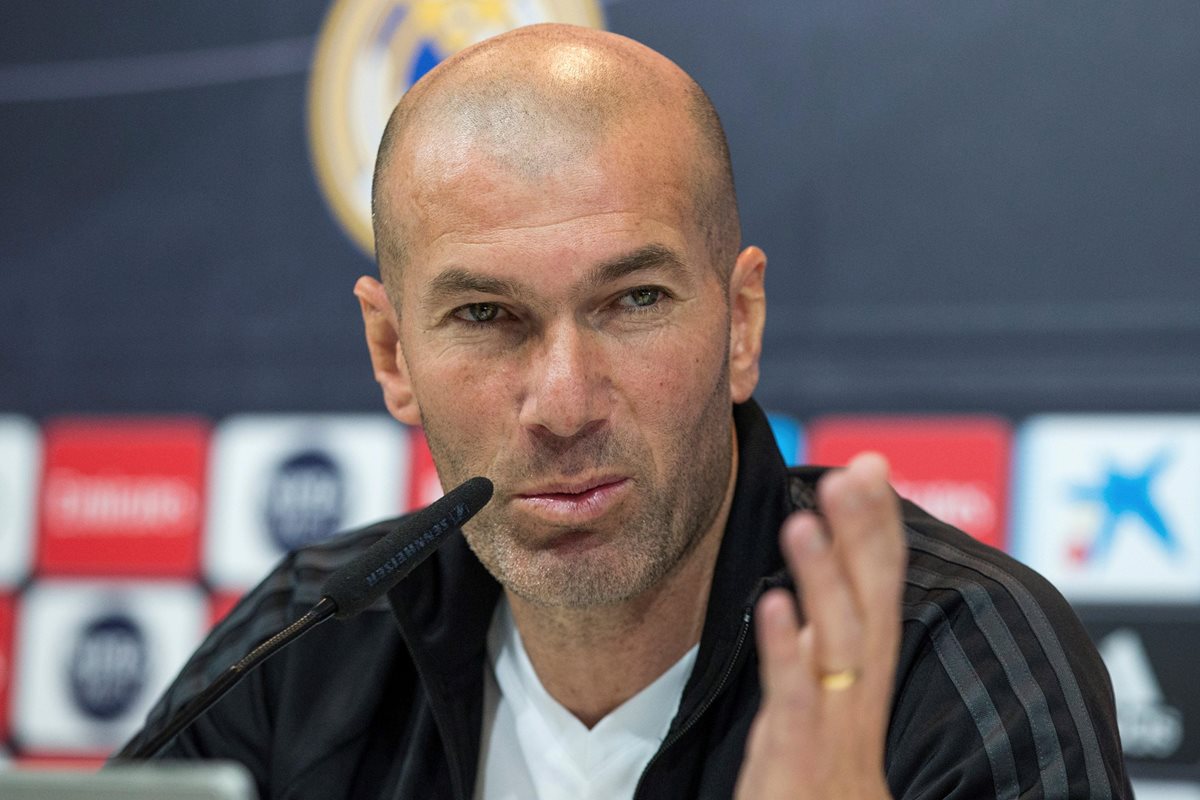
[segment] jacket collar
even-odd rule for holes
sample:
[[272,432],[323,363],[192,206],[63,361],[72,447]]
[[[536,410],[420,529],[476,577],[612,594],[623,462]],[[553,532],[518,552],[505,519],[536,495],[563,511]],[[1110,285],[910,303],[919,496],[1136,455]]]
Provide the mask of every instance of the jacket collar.
[[733,407],[734,424],[737,433],[738,473],[733,498],[716,565],[696,664],[686,687],[674,727],[689,719],[721,686],[722,681],[732,667],[739,641],[745,634],[748,614],[768,581],[779,581],[784,566],[778,543],[779,528],[790,509],[788,472],[764,412],[754,400]]

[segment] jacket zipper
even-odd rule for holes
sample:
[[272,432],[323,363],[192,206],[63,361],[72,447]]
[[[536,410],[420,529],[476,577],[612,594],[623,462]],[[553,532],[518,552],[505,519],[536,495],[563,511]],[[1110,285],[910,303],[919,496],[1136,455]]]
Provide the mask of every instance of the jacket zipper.
[[709,693],[695,713],[672,735],[666,739],[647,764],[640,777],[633,796],[635,798],[640,796],[645,778],[662,755],[666,751],[676,743],[694,726],[720,695],[740,660],[741,652],[752,622],[753,604],[744,608],[742,623],[733,652],[720,678],[713,691]]

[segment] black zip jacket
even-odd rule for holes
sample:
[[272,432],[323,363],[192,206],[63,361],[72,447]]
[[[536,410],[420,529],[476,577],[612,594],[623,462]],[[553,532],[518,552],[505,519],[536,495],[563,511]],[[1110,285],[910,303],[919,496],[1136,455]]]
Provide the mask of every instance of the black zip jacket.
[[[1110,683],[1102,662],[1068,605],[1048,583],[1024,566],[904,502],[904,521],[911,551],[903,603],[903,633],[885,759],[887,779],[895,798],[1091,798],[1132,798],[1121,754]],[[162,758],[235,759],[252,770],[263,800],[445,798],[471,800],[479,760],[486,636],[500,588],[457,535],[378,603],[353,619],[329,621],[265,663],[162,751]],[[761,410],[752,402],[735,407],[740,472],[714,578],[697,659],[667,737],[641,776],[636,798],[730,798],[761,693],[750,610],[768,586],[790,585],[778,548],[778,531],[787,513],[812,506],[819,468],[786,469]],[[154,734],[166,717],[244,653],[313,606],[324,578],[395,526],[392,519],[291,554],[215,628],[153,710],[137,741]]]

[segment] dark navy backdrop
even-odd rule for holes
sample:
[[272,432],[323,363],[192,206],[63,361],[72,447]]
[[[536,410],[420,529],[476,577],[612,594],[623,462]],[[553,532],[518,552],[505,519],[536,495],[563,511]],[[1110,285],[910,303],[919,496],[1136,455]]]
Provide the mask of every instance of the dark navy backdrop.
[[[1017,415],[1036,410],[1194,409],[1200,386],[1200,6],[1188,0],[1137,3],[888,3],[863,0],[631,0],[606,4],[607,24],[671,55],[710,91],[730,133],[748,240],[768,250],[771,309],[761,397],[769,406],[802,415],[831,410],[991,410]],[[316,187],[305,137],[306,84],[313,42],[327,6],[322,0],[163,3],[9,0],[0,27],[0,408],[41,416],[68,411],[348,410],[380,408],[360,339],[352,282],[372,265],[339,230]]]

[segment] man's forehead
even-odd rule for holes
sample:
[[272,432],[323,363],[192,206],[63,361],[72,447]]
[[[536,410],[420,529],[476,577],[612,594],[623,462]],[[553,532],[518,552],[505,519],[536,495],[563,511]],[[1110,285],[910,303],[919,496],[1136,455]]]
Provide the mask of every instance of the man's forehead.
[[655,156],[647,150],[630,149],[617,139],[565,158],[546,174],[530,174],[494,157],[490,152],[468,146],[456,151],[443,147],[416,154],[409,166],[385,191],[395,192],[393,210],[404,218],[410,241],[415,248],[448,235],[478,240],[515,228],[544,228],[550,234],[585,218],[630,227],[644,222],[678,226],[690,213],[690,185],[687,166],[680,159],[667,154]]
[[[440,215],[435,208],[427,208],[427,224],[411,231],[409,238],[411,246],[403,280],[409,292],[434,281],[445,288],[463,287],[462,277],[469,272],[471,276],[530,282],[560,294],[579,294],[638,270],[658,269],[672,271],[697,261],[697,244],[680,214],[667,207],[593,202],[585,195],[557,206],[551,196],[531,208],[516,201],[507,203],[494,196],[476,198],[472,205],[455,209],[455,214]],[[513,286],[505,294],[521,294]]]

